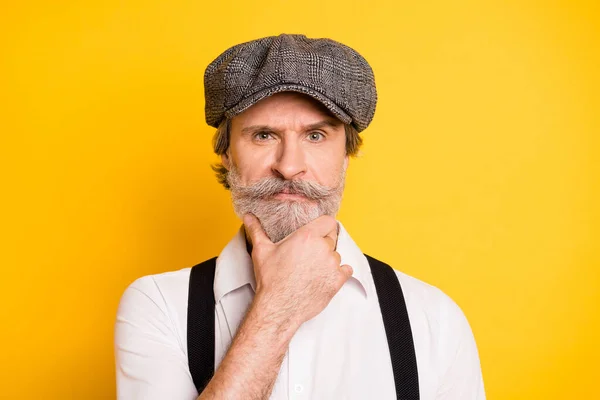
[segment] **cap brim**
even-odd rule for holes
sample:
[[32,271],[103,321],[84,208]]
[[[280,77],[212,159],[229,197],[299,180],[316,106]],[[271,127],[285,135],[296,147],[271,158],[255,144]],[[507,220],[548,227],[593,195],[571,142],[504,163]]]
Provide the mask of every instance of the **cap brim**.
[[258,92],[254,93],[238,102],[235,106],[225,111],[224,116],[227,118],[231,118],[247,109],[261,100],[274,94],[286,91],[290,91],[302,93],[308,95],[322,103],[329,111],[345,124],[350,124],[353,120],[347,113],[328,98],[322,94],[310,88],[304,86],[291,84],[283,84],[281,85],[273,86]]

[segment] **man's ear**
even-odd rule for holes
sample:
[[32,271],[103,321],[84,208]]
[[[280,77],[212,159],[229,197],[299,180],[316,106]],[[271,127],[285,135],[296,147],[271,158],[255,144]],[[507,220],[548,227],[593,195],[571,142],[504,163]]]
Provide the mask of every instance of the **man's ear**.
[[221,156],[222,165],[228,170],[230,170],[230,159],[228,152],[229,153],[228,151],[224,153]]
[[349,156],[346,154],[344,158],[344,170],[346,170],[349,164]]

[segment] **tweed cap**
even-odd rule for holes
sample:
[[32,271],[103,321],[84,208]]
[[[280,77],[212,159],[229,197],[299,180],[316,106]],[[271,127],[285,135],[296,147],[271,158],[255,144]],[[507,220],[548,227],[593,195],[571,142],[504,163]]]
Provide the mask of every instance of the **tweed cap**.
[[359,131],[365,130],[373,118],[377,100],[377,96],[373,72],[366,60],[352,48],[328,38],[312,39],[302,35],[282,34],[278,36],[267,37],[236,45],[228,49],[213,61],[207,68],[204,75],[206,104],[205,115],[207,124],[216,128],[224,118],[230,118],[242,112],[262,99],[279,92],[292,91],[306,94],[319,101],[344,123],[353,125]]

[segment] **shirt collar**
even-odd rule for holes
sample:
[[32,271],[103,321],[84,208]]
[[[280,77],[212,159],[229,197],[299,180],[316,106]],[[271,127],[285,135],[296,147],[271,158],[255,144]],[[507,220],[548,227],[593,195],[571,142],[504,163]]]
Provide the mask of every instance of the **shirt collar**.
[[[215,300],[217,304],[227,293],[249,284],[255,292],[256,285],[251,256],[247,252],[244,228],[242,224],[237,233],[225,247],[217,258],[214,285]],[[367,259],[349,235],[342,224],[338,221],[339,230],[336,250],[341,255],[341,265],[348,264],[353,268],[353,274],[351,279],[355,279],[362,287],[365,297],[371,296],[374,290],[370,268]]]

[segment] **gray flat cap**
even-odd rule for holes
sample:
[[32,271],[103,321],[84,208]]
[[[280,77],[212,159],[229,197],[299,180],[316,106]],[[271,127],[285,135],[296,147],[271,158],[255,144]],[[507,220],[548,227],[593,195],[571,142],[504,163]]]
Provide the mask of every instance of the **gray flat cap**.
[[206,123],[216,128],[224,118],[230,118],[240,113],[262,99],[279,92],[292,91],[306,94],[321,102],[344,123],[351,124],[360,132],[368,126],[374,115],[377,100],[377,96],[373,72],[366,60],[354,50],[347,46],[327,38],[311,39],[303,35],[280,34],[236,45],[228,49],[213,61],[207,68],[204,75],[206,104],[205,111]]

